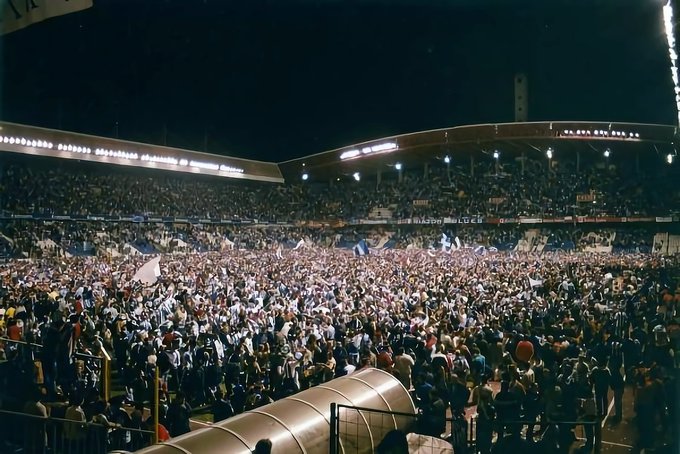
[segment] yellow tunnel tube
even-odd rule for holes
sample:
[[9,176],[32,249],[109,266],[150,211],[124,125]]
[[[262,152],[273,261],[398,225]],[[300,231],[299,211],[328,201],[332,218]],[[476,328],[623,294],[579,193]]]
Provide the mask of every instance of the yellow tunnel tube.
[[[409,393],[398,380],[389,373],[376,369],[363,369],[351,375],[336,379],[264,406],[170,440],[141,450],[138,454],[250,454],[259,440],[267,438],[273,442],[272,454],[325,454],[329,451],[330,435],[330,405],[333,403],[415,415],[416,409]],[[372,453],[387,432],[396,429],[409,431],[416,418],[369,412],[358,412],[341,408],[339,416],[340,452],[355,453]]]

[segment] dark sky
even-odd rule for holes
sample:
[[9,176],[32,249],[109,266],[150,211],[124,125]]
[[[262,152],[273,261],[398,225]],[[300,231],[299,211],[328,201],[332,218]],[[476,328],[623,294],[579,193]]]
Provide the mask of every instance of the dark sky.
[[513,74],[522,70],[529,76],[529,120],[606,120],[674,124],[676,120],[660,0],[381,0],[97,0],[91,10],[49,20],[2,38],[2,93],[0,119],[113,137],[117,119],[119,138],[163,144],[166,124],[168,145],[203,150],[206,134],[208,152],[278,161],[388,135],[447,126],[513,120]]

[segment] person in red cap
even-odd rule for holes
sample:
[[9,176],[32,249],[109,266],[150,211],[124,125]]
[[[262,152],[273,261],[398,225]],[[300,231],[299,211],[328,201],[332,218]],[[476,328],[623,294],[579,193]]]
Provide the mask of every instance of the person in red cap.
[[515,352],[515,356],[517,360],[526,363],[530,362],[534,355],[534,347],[532,343],[528,340],[522,336],[517,344]]

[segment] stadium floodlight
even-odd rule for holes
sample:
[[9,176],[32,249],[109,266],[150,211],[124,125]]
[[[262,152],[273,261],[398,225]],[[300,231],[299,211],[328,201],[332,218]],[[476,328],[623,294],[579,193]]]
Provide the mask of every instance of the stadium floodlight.
[[395,166],[396,170],[401,171],[402,169],[402,164],[399,162],[395,164]]
[[635,133],[635,138],[640,138],[640,134],[639,133]]
[[604,152],[604,156],[605,158],[609,158],[611,153],[611,151],[608,147]]
[[552,147],[549,147],[546,152],[546,155],[548,159],[552,159],[553,157],[553,151]]
[[497,160],[498,160],[500,156],[500,152],[498,150],[494,150],[493,154],[493,158]]
[[678,121],[680,124],[680,99],[677,95],[680,91],[680,79],[678,75],[678,68],[677,64],[678,56],[675,47],[676,43],[674,29],[674,12],[671,0],[668,0],[667,4],[663,7],[663,14],[665,31],[667,40],[670,63],[671,78],[673,82],[676,95],[676,109],[678,117]]
[[669,153],[666,157],[666,161],[668,164],[672,164],[674,159],[674,158],[673,154]]
[[22,137],[20,140],[21,145],[24,145],[25,146],[27,142],[25,138]]
[[353,175],[353,177],[357,182],[360,181],[361,177],[359,172],[355,172]]
[[445,156],[444,161],[446,164],[450,164],[451,160],[450,156],[446,155],[448,156]]
[[310,176],[306,173],[303,173],[302,175],[302,179],[303,181],[307,181],[309,177]]

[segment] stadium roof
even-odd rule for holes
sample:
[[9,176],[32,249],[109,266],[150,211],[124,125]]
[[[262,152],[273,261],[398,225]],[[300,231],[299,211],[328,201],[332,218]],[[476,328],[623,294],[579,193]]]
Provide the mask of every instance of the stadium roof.
[[657,151],[661,153],[676,153],[674,147],[678,131],[676,126],[626,123],[577,121],[542,122],[486,124],[451,127],[386,137],[279,163],[282,174],[286,180],[299,179],[302,173],[307,173],[311,179],[329,179],[341,175],[352,175],[355,171],[364,174],[374,174],[381,170],[387,170],[399,163],[405,168],[411,168],[429,162],[442,162],[447,155],[454,162],[460,162],[461,157],[488,155],[490,160],[497,149],[505,155],[520,155],[524,152],[545,152],[550,147],[560,153],[564,151],[589,150],[602,151],[609,147],[618,151]]
[[284,180],[276,163],[257,161],[148,144],[62,131],[4,122],[0,122],[0,151],[80,160],[110,164],[140,167],[251,180],[282,183]]
[[651,152],[676,154],[674,146],[678,132],[677,127],[664,125],[594,122],[540,122],[472,125],[438,129],[386,137],[279,163],[263,162],[127,141],[4,122],[0,122],[0,151],[148,168],[268,182],[298,181],[303,173],[307,173],[311,180],[328,180],[357,172],[368,175],[392,168],[398,162],[408,169],[430,162],[442,162],[447,155],[456,163],[473,156],[492,158],[494,150],[499,150],[505,157],[535,152],[544,153],[550,147],[560,154],[584,150],[602,151],[607,148],[620,152]]

